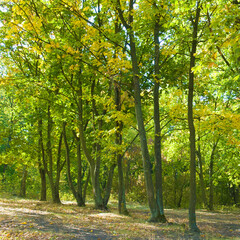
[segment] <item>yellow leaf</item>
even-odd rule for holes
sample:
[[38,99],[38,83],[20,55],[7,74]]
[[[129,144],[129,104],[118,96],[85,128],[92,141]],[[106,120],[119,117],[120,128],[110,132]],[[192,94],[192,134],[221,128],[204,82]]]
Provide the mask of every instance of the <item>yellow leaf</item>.
[[88,6],[84,8],[83,7],[83,11],[87,11],[91,8]]
[[217,67],[217,64],[213,63],[215,62],[210,62],[212,63],[209,63],[208,68]]
[[216,53],[213,53],[212,57],[215,61],[217,57],[217,52],[215,52]]
[[74,67],[76,66],[72,65],[68,68],[71,70],[74,70]]

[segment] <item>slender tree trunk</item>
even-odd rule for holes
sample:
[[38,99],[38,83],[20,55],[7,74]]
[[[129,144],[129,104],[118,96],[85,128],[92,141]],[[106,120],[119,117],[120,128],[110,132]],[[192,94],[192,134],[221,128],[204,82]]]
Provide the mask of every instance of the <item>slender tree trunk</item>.
[[127,193],[129,191],[130,179],[130,168],[131,162],[128,158],[126,165],[127,164],[125,172],[125,192]]
[[90,173],[92,184],[93,192],[94,196],[95,208],[98,209],[102,209],[104,208],[103,201],[101,194],[99,178],[99,165],[95,164],[94,165],[90,165]]
[[40,201],[46,201],[47,199],[47,189],[46,176],[46,172],[44,166],[45,159],[43,143],[42,134],[42,120],[43,119],[39,118],[38,123],[39,143],[38,141],[39,148],[38,146],[38,156],[39,172],[40,174],[41,186]]
[[47,151],[49,170],[48,169],[47,172],[51,189],[52,195],[52,199],[53,203],[57,203],[57,204],[61,203],[59,195],[59,189],[60,171],[59,167],[61,155],[61,151],[62,133],[60,136],[58,150],[57,163],[57,167],[56,180],[54,183],[53,170],[53,162],[52,147],[51,138],[52,126],[53,124],[51,115],[50,106],[48,106],[48,117],[47,136]]
[[177,206],[177,196],[178,182],[177,172],[175,169],[174,174],[174,206]]
[[134,90],[135,108],[139,134],[140,138],[141,150],[142,151],[143,163],[144,173],[147,191],[148,201],[149,207],[151,212],[151,216],[150,221],[156,221],[157,215],[158,215],[156,205],[154,194],[154,187],[151,173],[152,169],[149,152],[148,150],[147,139],[144,123],[141,102],[141,93],[139,79],[139,73],[137,57],[136,52],[134,35],[130,32],[130,41],[131,55],[133,71],[133,80]]
[[166,218],[164,214],[163,199],[163,188],[162,169],[161,142],[161,128],[160,123],[159,102],[159,89],[160,85],[159,80],[160,69],[159,60],[160,57],[159,42],[160,29],[159,22],[160,21],[158,16],[156,16],[154,32],[155,53],[154,60],[154,66],[155,74],[156,78],[154,84],[154,92],[153,90],[154,96],[154,127],[155,131],[154,142],[154,153],[156,166],[155,167],[155,177],[156,181],[155,185],[156,193],[156,199],[158,211],[158,217],[160,222],[167,222]]
[[90,168],[87,174],[87,178],[84,186],[83,195],[84,204],[86,201],[86,197],[87,189],[90,178]]
[[90,166],[90,175],[92,183],[93,192],[95,204],[95,208],[100,209],[104,208],[103,207],[103,200],[101,194],[99,179],[100,167],[100,157],[99,155],[101,150],[99,144],[96,145],[96,153],[97,151],[96,163],[94,160],[91,155],[86,143],[86,140],[84,132],[83,121],[82,112],[83,114],[82,93],[82,83],[80,78],[79,77],[79,82],[78,101],[78,105],[79,125],[79,135],[82,148],[85,155]]
[[70,151],[67,139],[66,130],[66,122],[64,122],[63,125],[63,135],[65,147],[66,153],[66,161],[67,171],[68,183],[71,190],[77,202],[78,207],[79,206],[83,206],[84,204],[82,197],[82,192],[77,192],[73,184],[71,173],[70,155]]
[[197,41],[198,29],[198,24],[200,16],[200,9],[199,2],[197,2],[197,6],[195,19],[191,21],[193,25],[192,44],[192,49],[190,55],[190,59],[189,80],[188,105],[188,123],[190,134],[190,138],[189,136],[190,142],[190,191],[189,212],[189,226],[191,231],[199,231],[199,230],[196,223],[196,216],[195,212],[196,204],[196,164],[195,155],[196,151],[195,140],[195,131],[193,115],[193,103],[194,81],[194,73],[192,69],[195,65],[195,54],[197,49],[198,39]]
[[118,173],[119,186],[118,201],[118,210],[120,214],[129,215],[126,205],[125,188],[124,179],[122,163],[122,155],[120,154],[117,155]]
[[81,145],[80,140],[76,135],[75,133],[74,135],[76,140],[77,146],[77,164],[78,170],[77,187],[77,191],[78,199],[80,200],[78,204],[80,206],[85,206],[85,199],[83,195],[82,180],[82,162],[81,149]]
[[26,196],[26,182],[28,173],[27,168],[26,164],[25,166],[24,164],[22,175],[20,190],[20,192],[19,196],[23,198],[27,197]]
[[61,150],[62,144],[63,132],[61,132],[59,139],[58,147],[57,160],[57,170],[56,175],[55,182],[53,182],[54,191],[53,194],[53,203],[57,203],[57,204],[61,203],[60,199],[59,190],[60,177],[61,171],[64,165],[64,163],[61,167]]
[[[123,15],[123,10],[122,12],[120,0],[117,0],[116,5],[119,16],[124,26],[127,30],[129,35],[130,41],[130,50],[132,66],[133,76],[133,85],[134,93],[135,107],[136,117],[137,121],[141,147],[143,162],[144,173],[148,200],[148,204],[151,212],[151,216],[149,221],[158,221],[157,216],[158,218],[158,213],[156,204],[156,200],[154,194],[154,187],[151,173],[152,169],[149,152],[148,150],[147,139],[144,123],[142,110],[141,97],[141,92],[139,79],[140,71],[139,73],[137,54],[136,48],[135,41],[134,31],[132,27],[133,20],[133,16],[134,15],[130,14],[129,18],[129,25],[126,21]],[[129,12],[131,13],[133,11],[133,7],[134,1],[130,0],[129,3]]]
[[185,184],[182,184],[180,191],[180,195],[177,203],[177,207],[180,208],[181,206],[182,199],[183,195],[183,191],[185,186]]
[[40,197],[40,201],[46,201],[47,199],[47,188],[46,177],[45,170],[42,168],[39,169],[39,170],[41,182],[41,190]]
[[106,206],[104,206],[101,189],[100,184],[100,173],[101,155],[101,147],[99,143],[97,143],[96,146],[96,164],[95,164],[93,173],[92,178],[92,184],[94,188],[95,207],[95,208],[100,209],[106,209]]
[[[128,215],[129,214],[126,206],[125,189],[124,179],[122,162],[123,158],[123,157],[120,153],[116,153],[117,157],[118,173],[119,192],[118,195],[118,210],[120,214]],[[114,86],[115,96],[115,101],[116,109],[117,111],[121,111],[121,89],[120,84],[119,82],[115,82],[115,88]],[[121,146],[122,144],[122,135],[123,123],[120,121],[116,121],[116,126],[117,130],[116,135],[116,139],[115,141],[117,145]]]
[[213,171],[214,163],[214,159],[215,151],[218,143],[218,139],[213,145],[213,146],[210,158],[209,173],[209,210],[213,210],[213,200],[214,190],[213,181],[213,177],[214,169]]
[[200,146],[200,142],[198,146],[198,151],[196,153],[198,157],[199,167],[199,172],[200,184],[202,196],[202,200],[204,204],[204,207],[207,207],[208,206],[207,201],[205,189],[205,187],[203,175],[203,169],[202,164],[203,166],[201,151]]
[[104,208],[108,209],[107,208],[107,205],[110,197],[112,185],[112,183],[114,172],[116,165],[117,164],[112,164],[109,170],[109,173],[107,182],[106,186],[105,191],[103,202]]

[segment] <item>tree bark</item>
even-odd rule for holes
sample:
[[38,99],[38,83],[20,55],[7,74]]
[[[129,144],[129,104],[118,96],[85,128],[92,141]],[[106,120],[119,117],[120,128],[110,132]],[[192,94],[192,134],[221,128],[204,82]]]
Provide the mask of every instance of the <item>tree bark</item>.
[[197,41],[198,29],[198,24],[200,16],[200,6],[198,1],[197,4],[196,13],[194,21],[193,19],[192,21],[193,26],[192,41],[192,48],[190,54],[190,67],[189,71],[188,102],[188,125],[190,133],[189,139],[190,141],[190,190],[189,213],[189,227],[191,231],[199,231],[199,230],[196,223],[196,216],[195,212],[196,204],[196,164],[195,155],[196,151],[195,140],[195,131],[193,115],[193,102],[194,80],[194,73],[192,69],[195,65],[195,54],[197,49],[198,39]]

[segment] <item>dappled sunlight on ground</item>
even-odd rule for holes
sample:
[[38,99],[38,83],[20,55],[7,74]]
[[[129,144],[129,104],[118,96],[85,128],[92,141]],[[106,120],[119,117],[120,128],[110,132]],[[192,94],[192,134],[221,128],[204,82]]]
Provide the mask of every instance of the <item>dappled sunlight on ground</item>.
[[229,239],[240,239],[240,223],[239,214],[232,212],[209,212],[205,210],[197,210],[197,217],[198,225],[201,231],[201,235],[193,236],[188,233],[188,209],[177,210],[173,209],[166,209],[165,214],[169,223],[151,223],[147,222],[150,215],[148,209],[140,206],[133,208],[128,207],[131,216],[118,215],[117,204],[111,204],[109,211],[95,210],[93,204],[89,204],[85,207],[78,207],[74,202],[65,202],[59,205],[35,200],[14,200],[0,199],[0,238],[5,240],[14,239],[24,240],[32,239],[36,240],[43,239],[57,239],[61,240],[66,239],[70,240],[77,239],[85,240],[94,239],[98,240],[113,239],[119,239],[123,240],[128,239],[135,240],[156,239]]
[[14,216],[18,214],[25,214],[32,215],[30,214],[34,215],[38,214],[41,215],[45,215],[49,214],[49,212],[36,210],[32,210],[27,208],[18,208],[2,207],[0,202],[0,210],[1,214],[11,215]]
[[91,214],[88,216],[95,217],[96,217],[108,219],[116,219],[121,218],[119,219],[129,218],[126,216],[112,213],[108,213],[108,212],[106,213],[99,213]]

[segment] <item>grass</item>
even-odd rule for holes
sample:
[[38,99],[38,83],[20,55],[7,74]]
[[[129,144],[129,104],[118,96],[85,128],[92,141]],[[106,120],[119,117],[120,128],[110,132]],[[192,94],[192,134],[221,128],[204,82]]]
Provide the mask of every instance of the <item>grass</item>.
[[43,202],[32,200],[4,198],[0,198],[0,239],[17,239],[21,240],[30,239],[38,240],[43,239],[94,239],[98,240],[109,239],[149,239],[153,240],[160,239],[240,239],[240,224],[239,211],[221,210],[222,211],[209,212],[205,210],[198,210],[197,215],[198,225],[202,233],[193,236],[188,230],[188,210],[165,209],[165,215],[170,223],[148,223],[149,213],[148,207],[133,203],[127,205],[131,216],[123,216],[118,214],[117,207],[117,202],[110,202],[108,211],[102,211],[94,209],[92,203],[87,203],[87,206],[82,208],[78,207],[73,203],[65,203],[61,205],[53,204],[49,202]]

